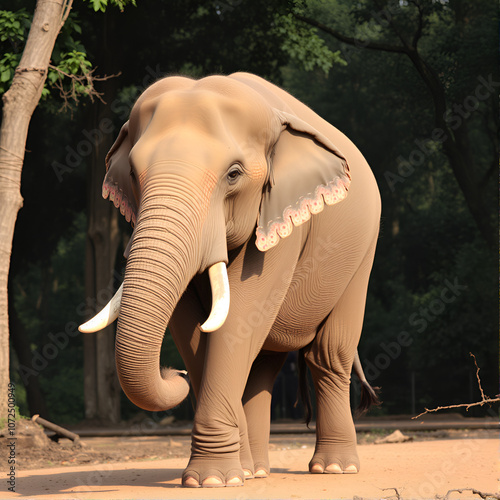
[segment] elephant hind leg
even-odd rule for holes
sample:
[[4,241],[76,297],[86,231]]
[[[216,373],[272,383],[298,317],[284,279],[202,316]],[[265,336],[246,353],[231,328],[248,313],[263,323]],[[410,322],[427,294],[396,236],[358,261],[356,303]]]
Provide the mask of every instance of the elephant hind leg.
[[351,372],[362,327],[371,260],[367,260],[365,266],[359,268],[348,285],[335,307],[321,327],[314,341],[306,348],[305,357],[312,374],[316,395],[317,415],[315,452],[309,466],[310,473],[355,473],[359,471],[360,466],[356,448],[356,435],[350,407],[349,393]]

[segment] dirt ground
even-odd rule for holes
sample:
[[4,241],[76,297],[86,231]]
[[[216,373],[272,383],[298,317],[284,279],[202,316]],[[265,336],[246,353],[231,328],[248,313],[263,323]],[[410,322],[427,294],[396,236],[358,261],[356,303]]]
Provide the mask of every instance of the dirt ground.
[[[2,460],[2,481],[0,485],[0,498],[56,499],[60,500],[197,498],[201,499],[230,498],[246,499],[275,498],[305,499],[328,498],[443,498],[451,489],[469,489],[468,491],[450,493],[449,499],[482,498],[471,490],[499,495],[499,451],[498,430],[477,429],[404,432],[412,441],[401,443],[374,444],[392,431],[382,430],[357,433],[362,471],[356,475],[310,475],[306,469],[314,449],[314,434],[272,434],[270,446],[271,476],[266,479],[252,479],[239,488],[187,489],[180,487],[182,470],[186,466],[190,449],[190,436],[151,436],[93,437],[83,438],[81,446],[75,446],[70,440],[62,439],[57,443],[32,434],[26,442],[17,442],[15,453],[15,492],[8,492],[4,472],[7,460]],[[2,437],[1,447],[4,451],[8,443]]]

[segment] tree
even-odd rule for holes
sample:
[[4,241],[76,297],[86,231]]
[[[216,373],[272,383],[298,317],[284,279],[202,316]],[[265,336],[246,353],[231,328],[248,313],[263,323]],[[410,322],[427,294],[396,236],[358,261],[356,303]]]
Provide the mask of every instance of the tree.
[[[0,251],[2,257],[0,264],[0,387],[7,387],[9,376],[9,340],[8,299],[8,277],[13,235],[17,214],[23,202],[20,190],[22,169],[29,124],[32,115],[41,97],[53,48],[57,37],[69,14],[72,0],[38,0],[26,46],[9,91],[3,95],[3,115],[0,136]],[[5,415],[7,402],[4,397],[0,401],[0,415]]]
[[[23,203],[21,192],[21,176],[25,153],[25,147],[31,117],[43,94],[47,77],[57,86],[65,100],[69,97],[77,98],[78,93],[93,94],[93,78],[88,63],[77,50],[66,55],[65,64],[61,67],[55,67],[50,64],[57,37],[68,18],[72,7],[73,0],[38,0],[24,50],[19,63],[15,70],[10,88],[3,94],[3,113],[0,134],[0,251],[2,257],[0,264],[0,387],[6,387],[9,379],[9,327],[8,304],[8,279],[13,236],[17,215]],[[7,54],[2,60],[3,65],[0,79],[3,83],[10,78],[9,67],[15,59]],[[92,0],[93,10],[104,10],[107,4],[107,0]],[[61,75],[73,78],[70,92],[65,91],[61,79]],[[7,403],[4,397],[0,402],[0,416],[5,413]],[[115,4],[122,8],[126,0],[114,0]],[[82,63],[84,67],[83,78],[74,75],[82,68]],[[18,29],[19,27],[14,20],[11,27]]]
[[[377,0],[368,0],[357,5],[352,16],[356,18],[357,35],[347,34],[336,27],[334,21],[330,24],[320,21],[301,10],[295,12],[296,19],[316,28],[345,44],[355,48],[402,54],[409,58],[432,99],[434,111],[434,128],[431,139],[441,144],[469,209],[483,238],[492,249],[496,244],[496,233],[492,216],[485,199],[485,189],[497,167],[496,160],[485,167],[475,153],[468,125],[471,115],[485,102],[496,100],[498,83],[481,68],[473,68],[472,76],[478,81],[468,81],[473,87],[463,87],[461,92],[455,95],[449,93],[450,84],[455,82],[443,79],[443,74],[452,79],[451,68],[455,71],[463,70],[460,59],[468,43],[480,44],[480,53],[491,50],[491,29],[495,30],[495,24],[488,21],[496,16],[496,7],[486,2],[437,2],[430,0],[417,0],[409,2],[384,2]],[[430,46],[425,39],[433,35],[437,25],[447,30],[441,39],[442,46]],[[496,135],[492,132],[491,147],[497,149]],[[440,60],[436,56],[441,48],[447,48]],[[316,2],[309,2],[313,13],[317,12]],[[484,119],[494,121],[491,116]]]

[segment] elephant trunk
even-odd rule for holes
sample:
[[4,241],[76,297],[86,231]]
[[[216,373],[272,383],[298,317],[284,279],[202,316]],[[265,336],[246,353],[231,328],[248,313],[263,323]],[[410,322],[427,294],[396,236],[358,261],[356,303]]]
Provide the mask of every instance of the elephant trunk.
[[[189,393],[188,383],[177,370],[159,368],[161,345],[166,328],[178,301],[192,278],[200,269],[202,262],[203,246],[199,240],[207,213],[192,190],[186,196],[186,188],[181,186],[181,182],[170,179],[166,184],[170,187],[167,196],[156,188],[149,190],[145,188],[133,242],[127,264],[116,337],[116,364],[121,385],[128,398],[139,407],[152,411],[166,410],[179,404]],[[211,256],[216,262],[225,258]]]

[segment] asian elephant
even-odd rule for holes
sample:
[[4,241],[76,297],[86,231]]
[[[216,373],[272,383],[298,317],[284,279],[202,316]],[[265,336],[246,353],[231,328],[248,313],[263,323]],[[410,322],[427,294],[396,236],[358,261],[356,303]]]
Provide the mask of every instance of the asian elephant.
[[190,384],[179,370],[159,368],[160,349],[167,324],[186,366],[197,402],[192,434],[192,454],[182,480],[184,486],[239,486],[246,478],[267,476],[269,472],[268,447],[272,384],[288,352],[300,349],[311,372],[316,392],[316,447],[308,469],[313,473],[357,473],[360,466],[356,448],[356,437],[349,404],[349,382],[362,328],[368,282],[378,236],[381,206],[377,183],[364,157],[347,137],[281,88],[251,74],[237,73],[226,76],[211,76],[197,80],[179,76],[167,77],[151,85],[138,99],[107,156],[103,193],[135,227],[128,247],[124,281],[117,295],[100,314],[81,327],[81,331],[97,331],[118,317],[116,337],[116,363],[121,386],[132,402],[144,409],[154,411],[173,408],[187,396]]

